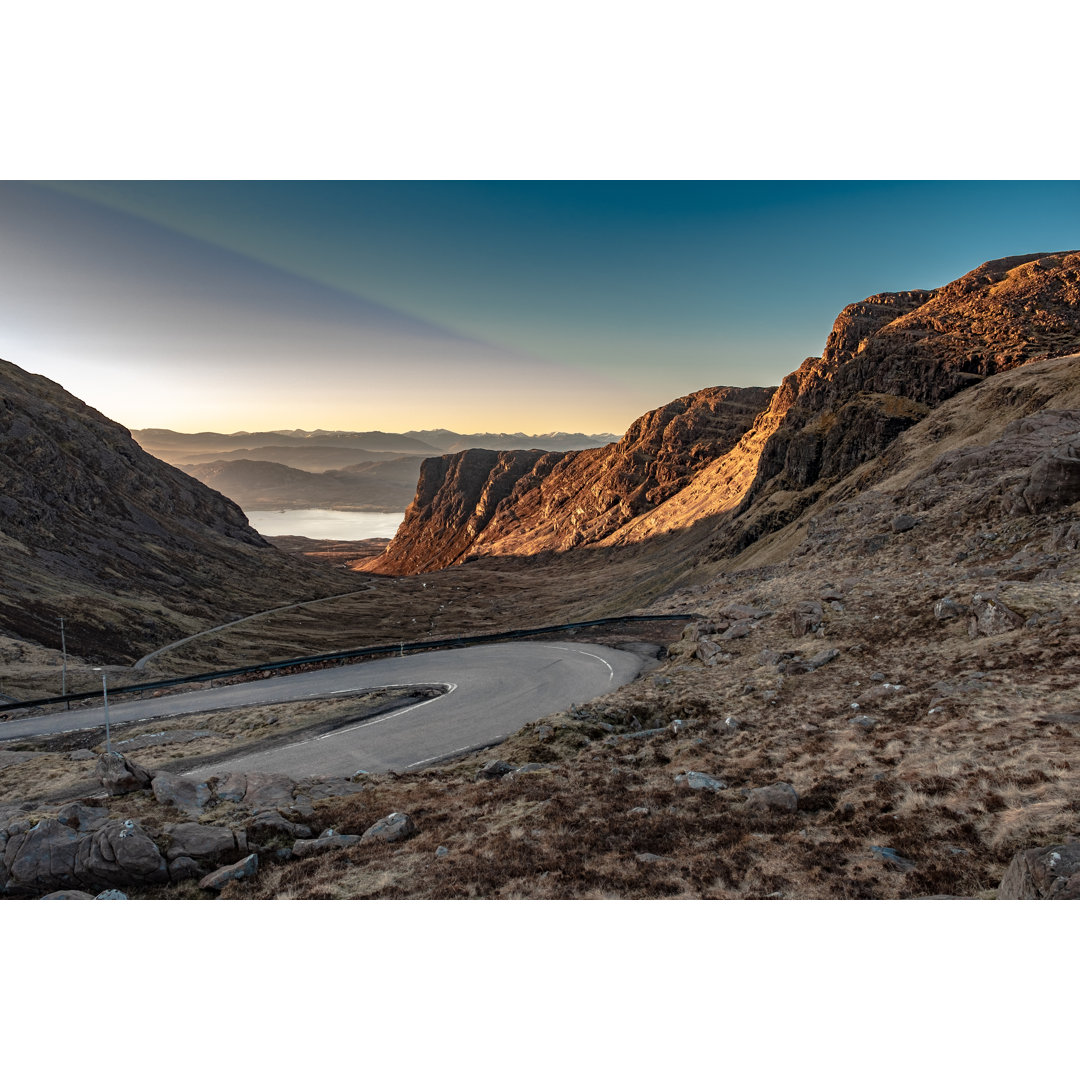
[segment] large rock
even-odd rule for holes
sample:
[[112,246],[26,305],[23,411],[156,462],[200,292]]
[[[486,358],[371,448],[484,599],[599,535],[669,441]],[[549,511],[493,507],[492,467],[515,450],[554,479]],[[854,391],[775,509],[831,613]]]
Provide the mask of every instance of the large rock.
[[54,819],[46,818],[27,830],[8,839],[4,855],[4,860],[8,874],[7,890],[17,894],[34,894],[78,887],[82,882],[76,874],[75,866],[81,842],[79,833]]
[[480,780],[491,780],[498,779],[514,770],[514,766],[502,760],[494,760],[488,762],[477,771],[475,779]]
[[785,782],[780,782],[764,787],[753,789],[749,792],[746,803],[748,809],[791,813],[796,811],[798,807],[798,800],[796,791],[791,785]]
[[1023,625],[1023,617],[989,594],[977,593],[971,601],[968,627],[969,637],[974,638],[981,635],[992,636],[1013,630]]
[[41,897],[42,900],[92,900],[97,897],[87,892],[75,889],[66,889],[50,893]]
[[126,758],[122,753],[112,751],[100,755],[94,771],[102,786],[109,794],[120,795],[150,787],[152,778],[151,773]]
[[154,842],[136,821],[111,821],[95,832],[81,839],[76,859],[76,876],[81,881],[89,881],[106,887],[130,884],[168,882],[168,873],[166,861]]
[[232,865],[221,868],[207,875],[198,882],[200,888],[216,891],[221,891],[229,882],[255,876],[258,869],[258,855],[253,853]]
[[156,800],[163,805],[176,807],[194,816],[198,816],[201,810],[211,799],[212,791],[206,782],[194,781],[184,777],[162,772],[156,775],[151,783]]
[[312,829],[306,824],[292,822],[275,810],[262,810],[244,823],[249,844],[263,845],[284,835],[297,839],[309,839],[312,835]]
[[407,813],[395,812],[378,821],[365,831],[361,839],[366,842],[377,841],[389,843],[406,839],[417,833],[417,828]]
[[80,803],[72,803],[57,814],[58,821],[79,833],[92,832],[104,825],[110,815],[106,807],[96,806],[90,806]]
[[191,823],[165,824],[163,830],[170,839],[168,853],[170,861],[184,856],[217,865],[248,853],[246,835],[242,829],[238,834],[229,828]]
[[1073,842],[1033,849],[1018,853],[1007,868],[998,891],[998,899],[1080,899],[1080,842]]

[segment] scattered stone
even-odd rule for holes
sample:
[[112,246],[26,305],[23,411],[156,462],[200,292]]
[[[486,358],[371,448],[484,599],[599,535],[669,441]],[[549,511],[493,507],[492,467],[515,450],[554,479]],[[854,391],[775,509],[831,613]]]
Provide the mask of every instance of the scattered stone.
[[299,839],[292,845],[292,853],[296,856],[307,855],[334,848],[341,848],[353,846],[360,843],[362,836],[354,834],[342,834],[330,830],[314,839]]
[[493,760],[488,762],[477,771],[475,775],[475,780],[492,780],[497,779],[513,771],[515,767],[502,760]]
[[435,853],[436,857],[442,858],[449,855],[449,849],[442,845],[440,845],[436,848]]
[[744,619],[732,623],[726,631],[721,635],[720,640],[730,640],[742,638],[748,635],[753,628],[754,624],[753,620],[749,619]]
[[851,719],[849,723],[869,731],[876,727],[877,721],[874,719],[864,714],[862,714]]
[[255,876],[258,869],[258,855],[253,853],[232,865],[221,868],[207,875],[198,882],[200,888],[216,891],[221,891],[229,882]]
[[1007,869],[998,890],[998,899],[1008,900],[1027,899],[1073,900],[1080,899],[1080,842],[1073,842],[1026,850],[1015,855]]
[[176,807],[193,816],[198,816],[202,808],[210,801],[212,794],[209,785],[205,782],[193,780],[161,771],[154,778],[151,785],[156,799],[162,805]]
[[76,889],[67,889],[63,890],[58,890],[41,897],[44,900],[91,900],[96,898],[92,894]]
[[734,732],[740,729],[742,725],[733,717],[730,716],[725,718],[723,725],[726,730],[730,732]]
[[894,533],[901,533],[909,531],[918,525],[918,519],[906,513],[899,515],[893,519],[891,527]]
[[895,865],[900,869],[904,871],[909,871],[915,868],[915,863],[903,857],[894,849],[890,847],[880,847],[875,845],[871,845],[871,853],[877,858]]
[[380,841],[389,843],[406,839],[417,833],[417,828],[408,814],[396,812],[380,820],[366,830],[362,837],[363,841]]
[[526,774],[541,771],[550,771],[551,765],[537,762],[528,762],[514,770],[514,774]]
[[719,792],[727,787],[726,782],[700,772],[688,771],[689,772],[676,774],[675,783],[680,786],[684,785],[693,790],[704,790],[712,792]]
[[647,815],[650,814],[650,809],[645,806],[637,806],[628,811],[628,813],[633,814]]
[[945,620],[955,618],[964,615],[968,613],[968,608],[958,603],[948,596],[937,601],[934,605],[933,611],[936,619]]
[[883,673],[879,671],[876,671],[870,674],[870,681],[878,683],[884,683],[885,677]]
[[[694,655],[704,663],[715,662],[714,659],[721,650],[717,644],[709,639],[703,637],[698,640],[694,653]],[[730,631],[723,636],[726,637],[730,634]]]
[[839,654],[839,650],[834,648],[819,652],[809,659],[797,658],[781,661],[778,665],[778,670],[783,674],[795,674],[806,673],[814,671],[835,659]]
[[[672,680],[667,676],[657,675],[653,677],[653,685],[657,688],[665,688],[672,685]],[[539,738],[539,728],[537,733]]]
[[819,601],[805,601],[797,604],[792,614],[792,635],[797,638],[815,632],[822,625],[824,617],[823,607]]
[[[536,736],[539,741],[545,741],[554,734],[554,730],[553,726],[546,724],[541,724],[536,729]],[[667,683],[671,683],[669,679]]]
[[115,889],[107,889],[97,894],[93,899],[98,900],[129,900],[128,896],[122,891]]
[[845,596],[842,591],[832,586],[827,585],[821,591],[819,595],[820,600],[824,602],[841,602]]
[[83,761],[94,760],[98,756],[91,750],[83,748],[73,751],[68,756],[69,761]]
[[968,628],[969,637],[973,639],[980,635],[991,636],[1010,631],[1022,626],[1024,618],[1012,610],[989,594],[977,593],[972,600],[970,610]]
[[668,861],[666,857],[649,852],[644,852],[636,855],[636,861],[643,863],[653,863],[661,861]]
[[791,785],[783,781],[763,787],[752,789],[747,796],[746,808],[757,810],[770,810],[782,812],[796,812],[798,805],[797,792]]
[[99,779],[102,786],[109,794],[116,795],[125,794],[150,787],[152,778],[149,772],[136,764],[128,761],[124,755],[115,751],[99,754],[94,776]]

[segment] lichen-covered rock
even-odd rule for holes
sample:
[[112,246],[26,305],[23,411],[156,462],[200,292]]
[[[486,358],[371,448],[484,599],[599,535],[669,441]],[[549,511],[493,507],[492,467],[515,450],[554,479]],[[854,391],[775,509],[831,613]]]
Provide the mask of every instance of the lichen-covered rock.
[[1032,466],[1021,492],[1021,498],[1031,513],[1047,513],[1062,509],[1080,500],[1080,454],[1075,447],[1068,447],[1066,452],[1047,455],[1041,458]]
[[291,849],[294,856],[302,856],[314,854],[322,851],[353,846],[360,843],[362,839],[361,835],[330,832],[316,838],[296,840]]
[[675,778],[676,785],[685,786],[693,790],[701,790],[713,792],[719,792],[727,787],[726,783],[721,780],[697,771],[690,771],[677,774]]

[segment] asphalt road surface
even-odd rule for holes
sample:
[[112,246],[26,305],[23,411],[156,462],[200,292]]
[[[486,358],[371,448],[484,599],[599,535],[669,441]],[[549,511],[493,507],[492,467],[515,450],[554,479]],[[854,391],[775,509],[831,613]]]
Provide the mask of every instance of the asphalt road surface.
[[[245,756],[189,775],[202,777],[226,771],[284,773],[298,778],[317,775],[348,776],[358,770],[377,772],[414,767],[506,737],[533,720],[604,694],[632,680],[640,670],[642,658],[631,653],[594,644],[525,642],[474,647],[392,658],[147,700],[110,702],[110,720],[113,725],[129,720],[154,719],[218,709],[330,697],[379,686],[442,685],[447,692],[438,697],[275,750]],[[0,740],[103,726],[102,708],[63,712],[0,724]]]

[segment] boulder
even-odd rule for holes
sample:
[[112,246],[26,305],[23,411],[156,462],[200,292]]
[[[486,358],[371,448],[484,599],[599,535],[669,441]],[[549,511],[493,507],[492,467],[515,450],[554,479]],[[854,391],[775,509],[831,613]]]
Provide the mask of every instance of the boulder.
[[45,818],[23,832],[9,838],[4,854],[8,880],[5,884],[6,891],[18,894],[35,894],[78,887],[81,882],[75,871],[75,865],[81,842],[79,833],[54,819]]
[[935,618],[942,620],[952,619],[968,613],[968,608],[958,603],[949,597],[945,597],[935,602],[933,610]]
[[174,806],[194,816],[198,816],[201,810],[211,799],[212,793],[207,783],[202,781],[196,781],[161,771],[154,778],[151,785],[156,799],[161,805]]
[[96,898],[90,893],[76,889],[67,889],[53,892],[41,897],[44,900],[92,900]]
[[243,829],[238,834],[226,827],[204,825],[196,823],[165,824],[163,830],[170,839],[168,850],[170,861],[185,856],[197,861],[204,861],[216,866],[228,860],[234,860],[238,857],[247,854],[247,840]]
[[703,790],[713,792],[719,792],[727,787],[726,782],[700,772],[690,771],[684,773],[677,774],[675,778],[676,785],[685,786],[693,790]]
[[478,770],[475,776],[475,780],[492,780],[497,779],[508,773],[513,771],[514,767],[505,761],[499,760],[494,760],[488,762]]
[[107,889],[97,894],[93,899],[98,900],[129,900],[128,896],[122,891],[115,889]]
[[754,624],[752,619],[744,619],[732,623],[726,631],[721,636],[721,640],[731,640],[741,638],[747,636],[751,631]]
[[700,660],[705,663],[709,663],[721,650],[717,644],[708,638],[700,638],[697,643],[694,655]]
[[107,886],[135,883],[159,883],[169,880],[166,861],[154,842],[136,821],[109,821],[100,829],[81,839],[76,857],[76,873],[80,881],[90,881]]
[[800,637],[816,631],[823,621],[824,615],[821,603],[817,601],[805,601],[797,604],[792,613],[792,636]]
[[238,773],[231,773],[220,779],[212,778],[211,784],[217,797],[221,800],[239,803],[244,799],[247,790],[248,778],[246,774]]
[[330,831],[313,839],[298,839],[292,846],[292,854],[296,856],[310,855],[326,850],[353,846],[360,843],[362,836],[354,834],[342,834]]
[[377,841],[389,843],[406,839],[416,834],[418,830],[409,815],[400,812],[396,812],[378,821],[365,831],[361,839],[366,842]]
[[896,516],[893,520],[891,526],[893,532],[898,533],[909,531],[918,525],[918,519],[907,513]]
[[130,761],[121,753],[113,751],[98,756],[95,774],[102,786],[109,794],[118,795],[150,787],[152,778],[150,773],[136,764]]
[[768,610],[745,605],[730,604],[721,609],[722,615],[731,620],[741,621],[742,620],[756,620],[766,617],[772,613]]
[[1021,899],[1080,899],[1080,841],[1026,850],[1015,855],[1005,873],[998,891],[998,899],[1012,900]]
[[258,855],[253,853],[241,860],[229,866],[223,867],[207,875],[199,881],[199,887],[210,890],[221,891],[229,882],[255,876],[258,869]]
[[969,637],[973,639],[981,635],[992,636],[1013,630],[1023,625],[1024,618],[989,594],[979,593],[972,598],[969,616],[968,629]]
[[764,787],[752,789],[747,796],[746,808],[756,810],[765,810],[789,813],[797,811],[798,801],[796,790],[787,782],[779,782]]

